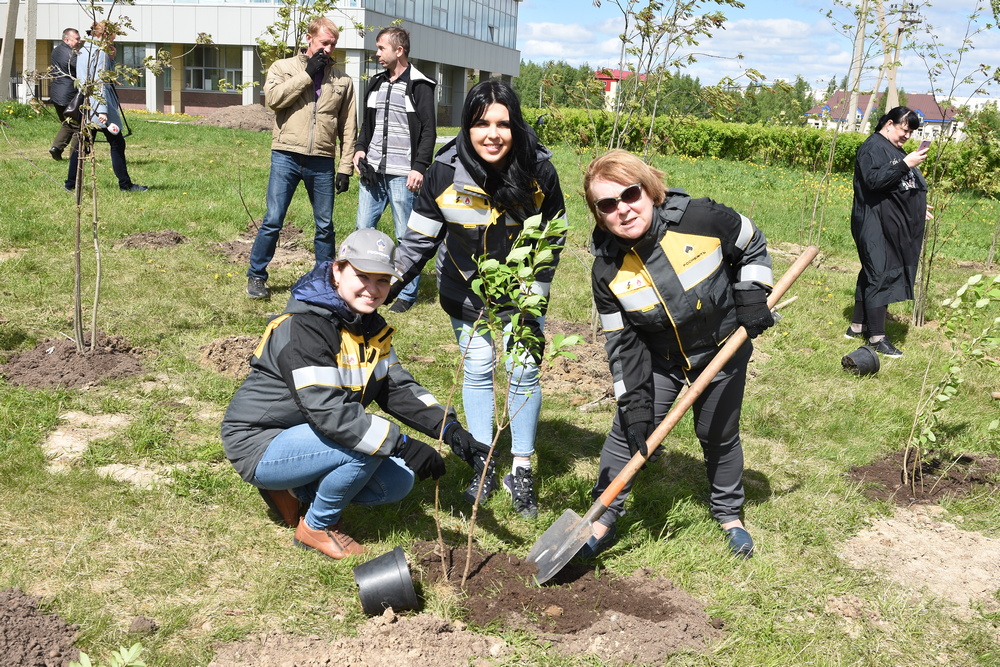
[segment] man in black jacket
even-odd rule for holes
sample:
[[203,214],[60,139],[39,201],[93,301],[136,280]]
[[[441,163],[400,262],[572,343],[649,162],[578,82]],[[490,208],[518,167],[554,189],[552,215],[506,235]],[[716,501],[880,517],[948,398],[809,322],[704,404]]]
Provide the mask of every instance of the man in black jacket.
[[62,34],[62,42],[55,47],[52,52],[50,74],[52,78],[49,87],[50,99],[62,124],[49,151],[54,160],[61,160],[64,149],[73,142],[75,144],[76,139],[75,135],[76,127],[65,119],[65,109],[77,92],[75,86],[77,48],[81,41],[79,31],[73,28],[66,28]]
[[[378,33],[376,55],[380,65],[386,69],[372,78],[365,93],[363,121],[354,156],[355,167],[361,176],[357,222],[358,229],[375,227],[386,208],[391,205],[397,242],[405,232],[415,196],[422,184],[425,171],[432,161],[436,137],[434,98],[435,82],[424,75],[408,62],[409,38],[407,31],[398,27],[389,27]],[[417,299],[419,274],[402,291],[389,311],[406,312]]]

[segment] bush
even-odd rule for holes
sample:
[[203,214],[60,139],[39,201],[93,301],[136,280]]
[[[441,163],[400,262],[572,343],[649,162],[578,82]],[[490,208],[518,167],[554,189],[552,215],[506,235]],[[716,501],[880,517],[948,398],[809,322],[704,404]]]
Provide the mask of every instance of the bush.
[[[660,116],[654,122],[650,152],[654,154],[676,154],[699,158],[715,158],[816,170],[824,170],[834,132],[805,127],[768,126],[696,119],[692,117]],[[945,166],[939,176],[960,189],[988,193],[996,186],[990,182],[1000,166],[1000,148],[984,146],[982,141],[949,142],[939,150],[932,149],[921,170],[926,175],[934,173],[938,161]],[[549,145],[568,144],[587,149],[598,149],[608,144],[615,120],[610,112],[565,109],[554,112],[537,109],[524,109],[525,119],[534,124],[541,141]],[[868,136],[856,133],[840,133],[838,137],[833,159],[833,172],[852,173],[858,148]],[[647,117],[631,120],[630,131],[623,136],[622,148],[638,153],[645,152],[649,122]],[[911,141],[906,148],[913,151],[916,143]]]

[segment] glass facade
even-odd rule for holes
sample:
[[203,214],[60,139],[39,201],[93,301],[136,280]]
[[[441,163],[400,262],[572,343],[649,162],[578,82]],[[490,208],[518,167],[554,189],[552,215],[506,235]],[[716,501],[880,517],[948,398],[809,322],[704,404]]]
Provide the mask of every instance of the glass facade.
[[363,7],[369,10],[488,42],[512,49],[516,47],[516,0],[363,0]]
[[220,80],[226,81],[230,91],[236,86],[242,84],[242,48],[238,46],[213,46],[197,45],[185,58],[185,90],[202,91],[220,91]]

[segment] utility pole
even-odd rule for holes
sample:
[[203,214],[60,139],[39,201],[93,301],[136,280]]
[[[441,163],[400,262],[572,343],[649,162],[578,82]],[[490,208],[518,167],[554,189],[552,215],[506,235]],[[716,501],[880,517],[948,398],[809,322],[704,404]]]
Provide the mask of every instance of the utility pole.
[[16,25],[20,2],[8,0],[3,44],[0,48],[0,101],[5,101],[11,98],[10,73],[13,66],[13,61],[16,36]]
[[26,104],[30,103],[34,96],[35,91],[33,82],[29,80],[28,72],[36,72],[37,66],[37,0],[26,0],[25,33],[23,45],[23,63],[19,101]]
[[890,11],[900,13],[900,23],[896,30],[895,51],[892,64],[890,63],[887,75],[888,90],[886,104],[886,110],[898,107],[898,94],[896,86],[896,74],[902,37],[904,33],[908,31],[910,26],[923,22],[918,15],[911,18],[909,14],[915,14],[916,6],[910,3],[905,2],[900,5],[890,4]]

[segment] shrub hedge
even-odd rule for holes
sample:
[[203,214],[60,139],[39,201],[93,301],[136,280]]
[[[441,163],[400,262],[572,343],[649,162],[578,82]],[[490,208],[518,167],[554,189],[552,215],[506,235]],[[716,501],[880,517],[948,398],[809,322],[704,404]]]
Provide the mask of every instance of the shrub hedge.
[[[651,149],[654,154],[679,154],[701,158],[707,157],[785,166],[820,171],[824,170],[834,135],[833,131],[802,127],[753,125],[682,117],[661,116],[654,120]],[[1000,146],[970,141],[957,141],[933,147],[921,170],[926,174],[935,174],[959,189],[995,194],[998,186],[991,182],[1000,169]],[[567,144],[589,149],[607,146],[613,129],[614,116],[606,112],[566,108],[555,113],[541,109],[523,109],[526,120],[533,124],[542,142],[550,145]],[[833,157],[833,172],[853,172],[856,151],[867,136],[858,133],[839,133]],[[644,152],[649,121],[649,117],[634,119],[623,139],[622,148],[636,152]],[[917,143],[911,140],[905,147],[914,151]],[[946,167],[940,173],[935,169],[939,162]]]

